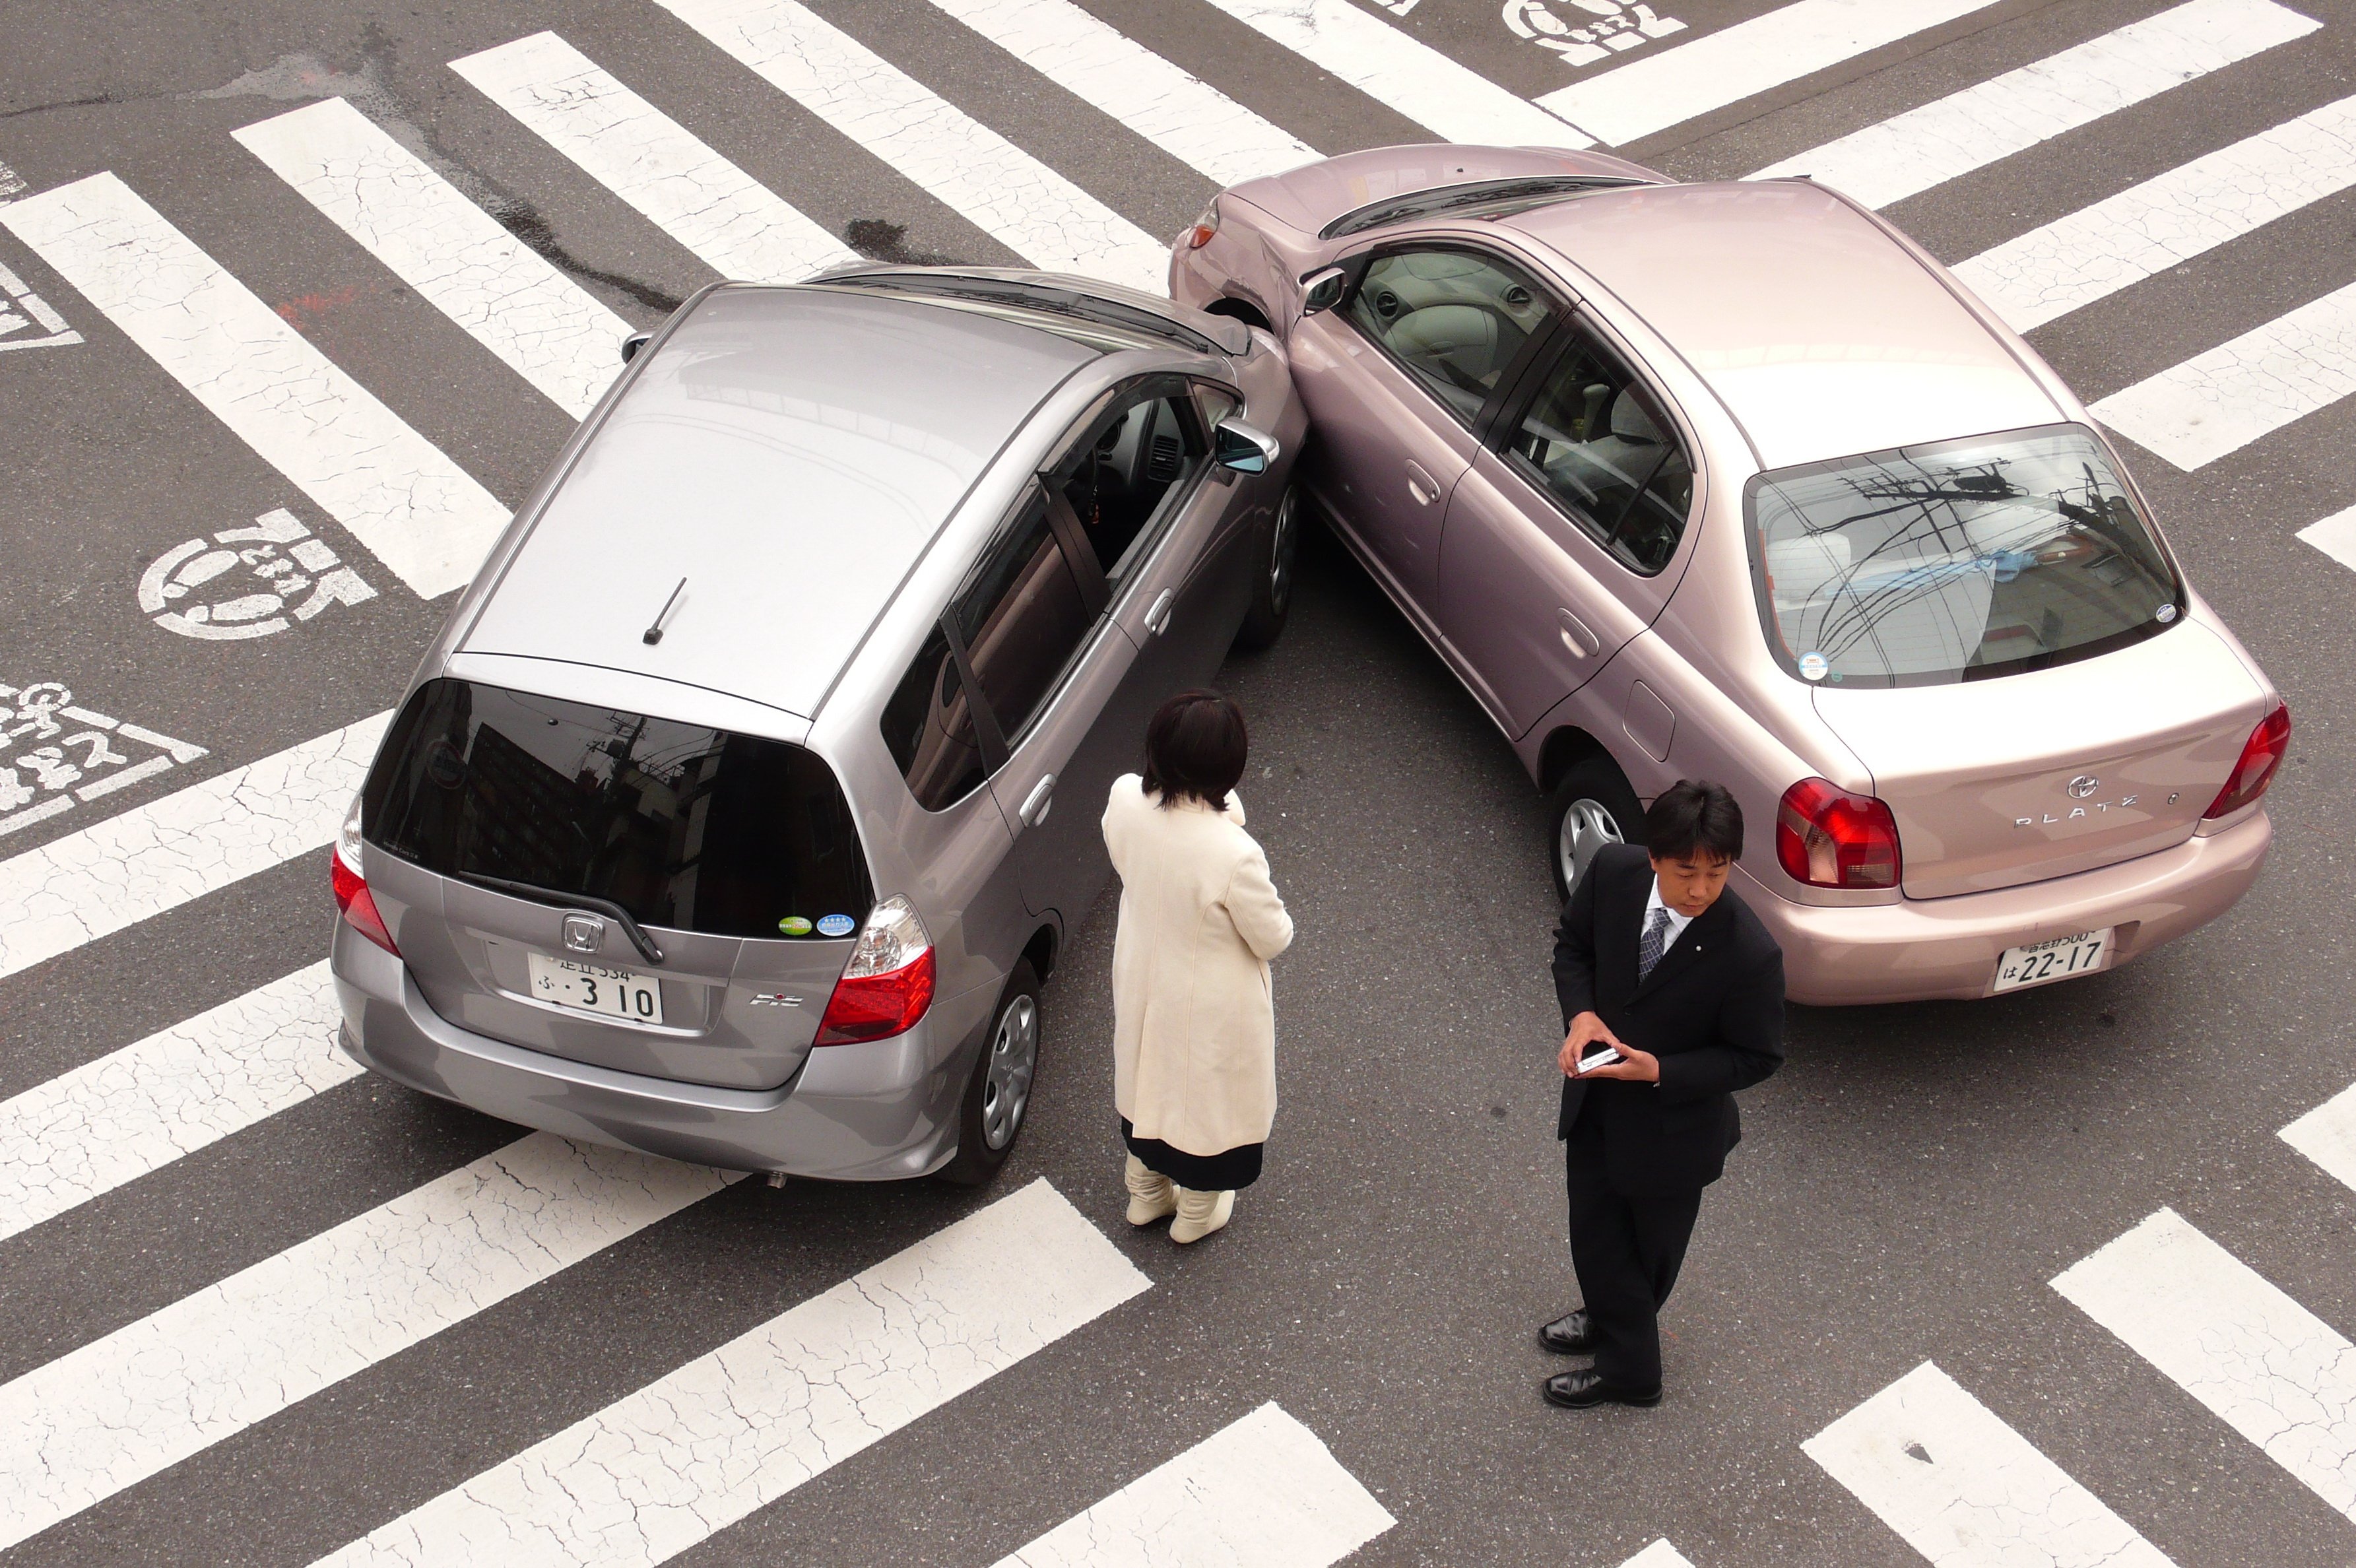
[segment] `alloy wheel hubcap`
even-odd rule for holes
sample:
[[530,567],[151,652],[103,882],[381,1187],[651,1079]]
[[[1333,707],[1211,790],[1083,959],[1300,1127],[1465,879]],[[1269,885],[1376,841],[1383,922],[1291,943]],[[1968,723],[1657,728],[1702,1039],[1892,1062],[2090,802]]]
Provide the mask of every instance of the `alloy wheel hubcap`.
[[1558,841],[1558,859],[1566,886],[1573,886],[1601,847],[1625,842],[1613,816],[1606,807],[1590,798],[1574,800],[1563,818]]
[[1001,1013],[992,1038],[981,1107],[982,1133],[989,1148],[1003,1149],[1012,1139],[1024,1113],[1034,1071],[1039,1033],[1037,1002],[1028,995],[1018,995]]

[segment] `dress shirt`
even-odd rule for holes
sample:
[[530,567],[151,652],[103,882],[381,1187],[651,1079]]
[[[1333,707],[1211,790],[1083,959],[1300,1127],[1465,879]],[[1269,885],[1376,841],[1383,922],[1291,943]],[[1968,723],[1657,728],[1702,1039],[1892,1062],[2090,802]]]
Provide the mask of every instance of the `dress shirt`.
[[1669,917],[1662,949],[1664,956],[1674,947],[1693,918],[1665,904],[1656,875],[1653,882],[1639,932],[1640,940],[1644,930],[1649,929],[1654,923],[1654,910],[1666,910]]

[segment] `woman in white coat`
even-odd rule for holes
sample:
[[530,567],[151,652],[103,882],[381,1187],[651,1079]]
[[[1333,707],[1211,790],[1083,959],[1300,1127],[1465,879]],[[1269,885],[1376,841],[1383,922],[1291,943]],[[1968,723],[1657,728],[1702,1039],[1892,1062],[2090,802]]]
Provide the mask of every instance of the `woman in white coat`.
[[1116,1101],[1127,1149],[1128,1219],[1139,1227],[1173,1215],[1172,1240],[1188,1244],[1228,1223],[1237,1190],[1257,1181],[1276,1105],[1273,1015],[1269,962],[1290,944],[1294,929],[1233,791],[1246,767],[1248,739],[1240,708],[1217,693],[1195,690],[1168,700],[1148,724],[1145,772],[1116,780],[1101,824],[1112,864],[1122,883],[1113,966]]

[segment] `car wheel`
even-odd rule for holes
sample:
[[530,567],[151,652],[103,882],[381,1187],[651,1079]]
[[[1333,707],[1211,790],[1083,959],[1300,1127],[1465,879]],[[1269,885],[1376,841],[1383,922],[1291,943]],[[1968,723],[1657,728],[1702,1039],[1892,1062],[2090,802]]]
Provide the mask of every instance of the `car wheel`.
[[1018,961],[1003,993],[991,1030],[967,1087],[960,1109],[958,1152],[938,1174],[944,1181],[964,1186],[980,1186],[991,1180],[1008,1158],[1023,1128],[1035,1076],[1040,1038],[1039,981],[1028,960]]
[[1233,641],[1238,650],[1254,651],[1274,645],[1284,629],[1291,602],[1299,545],[1301,510],[1297,489],[1288,486],[1269,521],[1255,559],[1253,592],[1249,609]]
[[1598,753],[1574,765],[1557,786],[1550,801],[1549,825],[1550,860],[1558,897],[1567,901],[1577,880],[1600,850],[1612,843],[1644,843],[1644,809],[1622,772],[1608,755]]

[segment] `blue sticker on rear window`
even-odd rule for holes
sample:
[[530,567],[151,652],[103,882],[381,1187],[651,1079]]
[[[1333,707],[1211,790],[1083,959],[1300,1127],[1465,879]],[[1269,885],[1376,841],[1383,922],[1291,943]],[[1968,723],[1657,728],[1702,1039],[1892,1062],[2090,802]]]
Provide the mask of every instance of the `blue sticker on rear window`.
[[854,930],[856,922],[850,916],[837,913],[824,916],[816,921],[816,929],[819,934],[829,937],[841,937],[849,935]]

